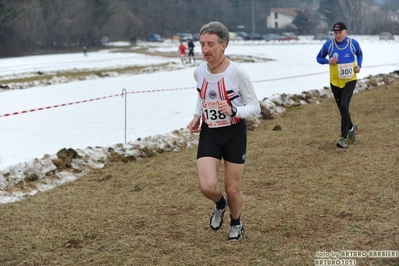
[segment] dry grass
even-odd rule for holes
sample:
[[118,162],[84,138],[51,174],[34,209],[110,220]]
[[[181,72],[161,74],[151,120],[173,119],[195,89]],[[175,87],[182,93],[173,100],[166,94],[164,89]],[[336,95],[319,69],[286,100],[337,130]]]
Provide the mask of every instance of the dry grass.
[[[242,241],[231,243],[227,241],[228,222],[217,232],[210,231],[208,221],[213,205],[199,192],[195,161],[196,149],[186,149],[177,153],[164,153],[135,162],[113,162],[106,168],[92,172],[76,181],[37,195],[24,201],[0,206],[0,265],[314,265],[316,251],[367,250],[397,250],[399,241],[399,179],[399,108],[399,80],[392,84],[368,90],[354,96],[351,107],[353,119],[359,126],[356,142],[347,149],[335,148],[335,142],[339,136],[339,115],[332,98],[323,102],[294,108],[272,120],[263,121],[255,131],[250,131],[248,153],[243,186],[245,201],[242,218],[247,233]],[[356,260],[358,265],[399,265],[398,259],[380,259],[362,258]],[[271,130],[277,125],[281,125],[282,131]]]

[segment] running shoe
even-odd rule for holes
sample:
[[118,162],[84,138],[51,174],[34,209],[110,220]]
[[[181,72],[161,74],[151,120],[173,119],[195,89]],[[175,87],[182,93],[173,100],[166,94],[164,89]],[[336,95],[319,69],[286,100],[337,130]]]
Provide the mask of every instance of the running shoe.
[[238,225],[231,225],[229,231],[229,235],[228,240],[231,241],[236,241],[242,239],[244,235],[244,228],[241,223]]
[[346,148],[348,147],[348,143],[347,138],[341,137],[339,141],[338,141],[336,145],[338,145],[336,146],[342,148]]
[[354,143],[355,139],[355,137],[357,130],[357,126],[358,125],[354,124],[353,125],[352,131],[349,131],[348,133],[348,137],[347,141],[349,145],[350,144]]
[[226,199],[226,204],[224,208],[225,209],[218,209],[215,205],[215,207],[212,214],[210,218],[210,225],[211,229],[216,231],[217,230],[222,226],[223,221],[223,217],[228,205],[228,204]]

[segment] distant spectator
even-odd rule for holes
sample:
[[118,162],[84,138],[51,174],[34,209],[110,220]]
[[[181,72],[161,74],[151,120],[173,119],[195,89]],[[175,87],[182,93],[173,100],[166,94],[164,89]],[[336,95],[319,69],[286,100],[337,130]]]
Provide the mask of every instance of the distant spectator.
[[195,63],[194,46],[195,48],[195,46],[192,40],[190,39],[187,40],[188,44],[188,48],[189,50],[188,55],[189,59],[189,63],[191,63],[191,59],[193,59],[193,63]]
[[83,46],[83,49],[84,57],[88,56],[87,51],[87,50],[86,46]]
[[130,39],[131,43],[132,44],[136,44],[137,38],[136,40],[136,36],[135,36]]
[[184,42],[181,42],[179,47],[178,50],[179,53],[181,58],[181,61],[184,65],[186,62],[186,53],[187,47],[182,43]]

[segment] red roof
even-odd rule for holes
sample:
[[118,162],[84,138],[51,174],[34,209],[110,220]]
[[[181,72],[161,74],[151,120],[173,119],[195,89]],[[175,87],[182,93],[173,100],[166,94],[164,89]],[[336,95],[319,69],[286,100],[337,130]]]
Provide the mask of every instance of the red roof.
[[271,11],[288,15],[295,17],[297,16],[297,9],[295,8],[271,8]]

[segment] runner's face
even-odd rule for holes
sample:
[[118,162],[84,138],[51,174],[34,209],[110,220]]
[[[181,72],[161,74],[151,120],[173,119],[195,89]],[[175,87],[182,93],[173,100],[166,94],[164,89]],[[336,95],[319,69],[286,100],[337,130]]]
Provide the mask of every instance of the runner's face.
[[347,36],[347,32],[346,30],[342,30],[340,31],[334,31],[334,37],[337,42],[342,42],[345,38]]
[[212,34],[206,33],[200,36],[200,38],[201,50],[205,60],[210,63],[214,62],[218,59],[222,57],[223,57],[223,53],[226,47],[226,43],[225,42],[221,44],[219,42],[219,38],[216,34]]

